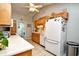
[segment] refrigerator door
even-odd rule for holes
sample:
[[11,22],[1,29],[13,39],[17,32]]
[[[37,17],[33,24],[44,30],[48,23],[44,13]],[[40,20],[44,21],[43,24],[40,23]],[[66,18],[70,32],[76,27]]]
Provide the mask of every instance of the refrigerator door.
[[61,26],[62,28],[61,22],[56,21],[52,20],[49,20],[46,24],[45,30],[46,29],[45,31],[46,37],[50,39],[50,40],[59,41],[61,40]]
[[50,52],[56,55],[60,56],[64,55],[64,45],[58,42],[49,40],[45,40],[45,49]]
[[55,55],[60,55],[60,47],[59,43],[53,41],[47,40],[45,40],[45,49],[50,52],[54,54]]

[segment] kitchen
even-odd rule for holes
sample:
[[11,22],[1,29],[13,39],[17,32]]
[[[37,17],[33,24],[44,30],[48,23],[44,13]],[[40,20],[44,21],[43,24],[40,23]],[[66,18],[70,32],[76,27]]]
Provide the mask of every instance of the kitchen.
[[[7,47],[4,49],[0,51],[0,55],[7,55],[24,56],[52,56],[56,55],[59,56],[63,56],[65,52],[66,49],[63,47],[65,46],[64,43],[68,42],[66,41],[71,41],[75,42],[79,44],[78,37],[79,37],[78,34],[78,25],[77,25],[79,20],[77,19],[79,19],[77,15],[79,15],[78,10],[79,10],[78,6],[79,4],[63,4],[65,3],[60,4],[54,3],[56,4],[52,3],[47,4],[45,3],[35,3],[34,5],[40,5],[40,8],[37,8],[38,10],[35,9],[35,11],[32,9],[28,9],[30,8],[29,5],[32,7],[35,7],[31,5],[33,5],[33,4],[26,3],[22,3],[16,4],[18,3],[7,4],[3,3],[5,4],[0,4],[0,15],[1,13],[0,20],[1,18],[0,23],[0,31],[3,32],[4,36],[7,37],[9,43],[8,47]],[[74,16],[75,15],[77,16]],[[76,20],[73,20],[74,19]],[[78,53],[77,54],[78,56]]]
[[[31,56],[32,55],[32,50],[35,47],[26,41],[21,37],[18,34],[16,34],[16,29],[17,27],[16,27],[17,25],[16,25],[16,21],[15,20],[11,19],[11,14],[13,13],[11,12],[12,8],[11,8],[11,4],[5,3],[4,4],[2,3],[2,4],[0,4],[0,14],[1,14],[0,19],[1,21],[0,21],[0,31],[2,36],[2,35],[8,39],[8,43],[6,42],[6,40],[4,40],[5,41],[4,43],[8,45],[6,48],[6,45],[4,47],[3,44],[1,42],[3,42],[3,41],[0,42],[2,44],[0,44],[0,48],[1,48],[0,55],[9,56],[9,55],[22,56],[23,55],[24,56],[25,55],[25,56]],[[2,33],[2,32],[4,32]],[[4,35],[3,34],[4,33]],[[3,40],[1,39],[1,40]]]

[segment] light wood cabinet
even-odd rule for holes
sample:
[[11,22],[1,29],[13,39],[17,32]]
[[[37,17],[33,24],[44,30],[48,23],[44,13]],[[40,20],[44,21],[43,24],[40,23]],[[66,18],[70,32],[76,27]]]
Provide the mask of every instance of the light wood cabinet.
[[11,25],[11,4],[7,3],[0,3],[0,25]]
[[40,44],[40,33],[36,32],[33,32],[32,35],[32,41],[36,42],[36,43]]
[[38,30],[38,26],[42,25],[43,26],[42,30],[44,30],[45,24],[47,21],[47,16],[43,16],[45,17],[39,18],[39,19],[34,21],[34,23],[36,30],[34,31],[37,31]]
[[15,35],[16,33],[16,29],[17,25],[16,24],[16,20],[13,20],[13,27],[11,27],[11,35]]

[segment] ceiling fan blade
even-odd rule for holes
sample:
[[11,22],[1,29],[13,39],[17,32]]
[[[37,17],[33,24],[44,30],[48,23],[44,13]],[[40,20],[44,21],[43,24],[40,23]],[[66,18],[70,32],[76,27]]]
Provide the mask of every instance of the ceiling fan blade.
[[39,10],[35,8],[34,10],[37,12],[39,12]]
[[34,11],[39,12],[39,10],[35,8],[29,8],[29,11],[34,12]]
[[44,6],[41,5],[38,5],[34,6],[34,8],[40,8]]
[[23,6],[26,8],[34,8],[31,6]]

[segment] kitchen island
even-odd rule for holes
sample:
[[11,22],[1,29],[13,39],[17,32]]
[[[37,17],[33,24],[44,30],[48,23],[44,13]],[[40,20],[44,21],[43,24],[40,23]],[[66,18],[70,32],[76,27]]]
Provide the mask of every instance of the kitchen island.
[[12,35],[8,38],[9,42],[9,46],[3,50],[0,50],[0,56],[32,56],[32,48],[33,50],[34,46],[28,42],[18,35]]

